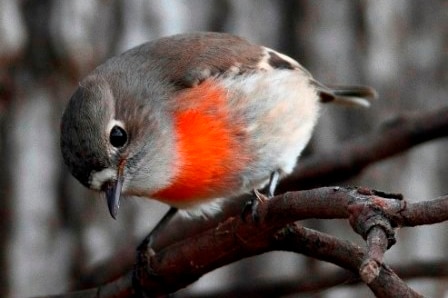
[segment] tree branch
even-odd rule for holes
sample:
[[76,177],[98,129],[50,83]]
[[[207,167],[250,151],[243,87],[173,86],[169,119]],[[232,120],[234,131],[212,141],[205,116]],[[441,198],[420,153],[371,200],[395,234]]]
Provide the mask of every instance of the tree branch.
[[[329,153],[319,154],[300,160],[300,165],[292,174],[281,181],[277,193],[288,191],[333,184],[356,175],[372,163],[405,151],[421,143],[448,135],[448,106],[437,110],[421,113],[417,115],[402,115],[382,125],[380,129],[368,136],[344,143]],[[113,257],[84,275],[84,280],[74,288],[81,288],[109,281],[116,276],[116,272],[124,272],[135,261],[134,254],[127,253],[123,256],[121,252],[119,257]],[[182,239],[214,226],[224,219],[237,214],[242,209],[239,204],[229,204],[221,215],[207,220],[198,219],[185,225],[174,220],[169,239],[157,239],[163,248],[171,239]],[[407,213],[416,212],[427,206],[416,206],[413,212],[407,208]],[[119,251],[135,251],[134,246],[130,247],[127,246]],[[115,269],[111,274],[109,270],[103,269],[113,264]],[[437,214],[444,214],[435,209],[431,214],[431,218]],[[119,259],[122,269],[116,265],[115,259]],[[235,200],[245,201],[248,197]],[[439,208],[432,203],[433,208]],[[403,214],[404,221],[407,215]],[[409,223],[403,225],[410,227]]]
[[[407,207],[414,208],[414,204],[406,204],[401,200],[380,197],[372,190],[373,195],[365,196],[365,188],[360,195],[355,189],[335,188],[326,187],[276,196],[263,205],[264,211],[260,214],[265,214],[257,225],[245,223],[239,216],[229,218],[215,228],[206,231],[200,234],[169,246],[156,254],[143,256],[138,265],[138,276],[141,286],[146,289],[150,289],[150,294],[166,294],[165,289],[169,288],[174,291],[194,281],[204,274],[219,267],[242,258],[266,252],[275,249],[276,233],[280,228],[293,221],[308,218],[347,218],[351,216],[349,209],[355,204],[362,202],[373,205],[392,218],[400,218],[401,213],[406,214]],[[412,225],[422,222],[421,218],[425,218],[427,224],[448,220],[448,195],[426,203],[430,205],[445,206],[442,211],[442,215],[438,215],[431,220],[431,215],[423,211],[412,218],[406,216],[406,221],[399,222]],[[368,285],[375,288],[378,282],[385,288],[400,288],[403,286],[396,286],[394,281],[399,280],[388,268],[382,265],[381,274]],[[309,255],[322,260],[322,256],[315,252],[320,250],[319,245],[310,251]],[[342,267],[358,270],[362,262]],[[351,261],[355,252],[350,251],[345,260]],[[340,242],[332,245],[332,250],[339,250]],[[357,259],[363,260],[364,254]],[[157,279],[152,274],[156,273]]]
[[299,165],[293,173],[281,181],[278,189],[278,193],[295,190],[306,189],[335,184],[357,175],[368,166],[373,163],[401,153],[422,143],[439,138],[448,136],[448,107],[444,107],[433,111],[415,114],[404,114],[393,119],[381,125],[380,129],[369,135],[350,141],[346,142],[329,152],[319,154],[306,158],[300,160]]
[[[323,270],[311,275],[291,277],[280,280],[261,280],[250,283],[237,285],[218,290],[203,291],[196,293],[180,293],[175,295],[176,298],[202,298],[209,297],[220,298],[240,296],[241,297],[254,297],[258,298],[278,296],[283,296],[311,292],[322,291],[338,285],[348,286],[357,285],[362,281],[358,275],[347,270],[341,269]],[[448,260],[440,259],[434,259],[435,260],[415,261],[410,263],[390,265],[390,266],[397,275],[402,279],[406,280],[416,278],[441,278],[448,276]]]
[[[94,289],[81,292],[84,297],[128,297],[137,290],[155,296],[172,293],[193,282],[207,272],[243,258],[278,249],[295,251],[319,259],[332,262],[357,274],[370,260],[375,262],[373,270],[368,270],[364,277],[367,284],[378,297],[385,297],[393,293],[403,293],[410,297],[421,297],[405,285],[382,261],[385,249],[394,243],[393,228],[400,226],[412,226],[442,222],[448,220],[448,195],[434,200],[410,204],[396,196],[366,189],[353,189],[334,187],[326,187],[304,191],[300,191],[276,196],[261,206],[259,224],[245,222],[239,215],[241,209],[235,207],[226,209],[219,217],[212,218],[190,230],[184,221],[183,236],[161,245],[155,254],[150,249],[139,255],[135,269],[117,280]],[[448,107],[436,111],[414,116],[404,116],[385,126],[381,131],[370,136],[345,144],[333,152],[302,161],[300,169],[281,183],[280,191],[335,181],[356,174],[372,162],[391,156],[428,140],[448,135]],[[311,239],[302,239],[302,231],[311,231],[297,226],[286,226],[295,221],[309,218],[318,218],[322,219],[343,218],[349,219],[356,232],[362,235],[369,243],[367,251],[347,242],[346,247],[347,256],[341,258],[331,253],[339,250],[343,241],[321,233],[313,231],[316,240],[313,244],[311,234],[307,234]],[[313,248],[305,253],[291,243],[300,243],[302,248],[304,240]],[[80,292],[55,297],[79,297]],[[332,250],[322,250],[323,246],[332,247]],[[200,232],[205,226],[207,230]]]
[[[259,224],[247,223],[238,216],[230,217],[215,227],[192,237],[168,246],[154,254],[149,248],[145,254],[140,255],[134,273],[128,273],[119,280],[102,286],[89,292],[83,292],[84,297],[126,297],[134,290],[131,278],[133,274],[139,285],[148,295],[159,296],[174,292],[193,282],[206,273],[229,263],[251,256],[278,249],[294,251],[322,260],[330,262],[354,272],[358,271],[368,251],[350,243],[325,234],[295,226],[281,229],[289,223],[306,218],[347,218],[360,215],[350,208],[362,204],[376,208],[392,220],[392,226],[414,226],[418,224],[429,224],[448,220],[448,196],[425,202],[425,208],[419,212],[413,211],[423,203],[411,203],[385,195],[381,197],[382,193],[365,189],[358,190],[349,188],[326,187],[311,190],[288,193],[276,196],[263,205]],[[382,264],[379,274],[374,280],[367,284],[378,297],[386,297],[392,293],[405,293],[411,298],[420,296],[405,285],[386,265]],[[120,289],[120,295],[109,289]],[[434,215],[433,210],[438,210],[442,213]],[[77,297],[75,296],[59,296],[63,297]]]

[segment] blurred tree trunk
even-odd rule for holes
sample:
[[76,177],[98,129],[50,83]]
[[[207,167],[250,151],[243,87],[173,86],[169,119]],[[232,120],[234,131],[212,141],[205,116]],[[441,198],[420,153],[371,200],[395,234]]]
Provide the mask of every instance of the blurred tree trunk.
[[7,297],[10,284],[10,277],[9,273],[11,269],[9,257],[9,248],[11,239],[12,219],[11,213],[12,209],[11,178],[12,164],[8,158],[11,154],[12,146],[10,141],[11,117],[6,111],[11,102],[10,94],[9,94],[11,86],[9,84],[10,82],[2,80],[0,90],[0,135],[0,163],[2,166],[2,170],[0,173],[0,194],[1,198],[0,211],[0,292],[0,297]]

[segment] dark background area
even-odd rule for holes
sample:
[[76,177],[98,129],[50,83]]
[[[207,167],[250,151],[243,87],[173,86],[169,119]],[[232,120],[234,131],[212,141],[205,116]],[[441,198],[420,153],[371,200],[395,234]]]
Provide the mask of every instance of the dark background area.
[[[283,52],[298,60],[320,81],[335,84],[367,84],[375,87],[381,95],[368,111],[334,106],[325,106],[315,135],[305,154],[328,151],[343,141],[367,134],[398,113],[416,113],[448,105],[448,2],[440,0],[389,1],[384,0],[348,1],[190,0],[152,1],[134,0],[56,0],[28,1],[0,0],[0,165],[0,297],[18,297],[56,293],[69,290],[89,268],[114,254],[118,260],[122,248],[137,244],[168,208],[157,202],[131,198],[123,202],[118,220],[110,219],[103,197],[86,190],[71,177],[63,164],[59,150],[59,122],[64,107],[80,79],[106,58],[146,41],[171,34],[192,31],[221,31],[230,32]],[[371,166],[358,177],[344,183],[403,193],[410,200],[428,199],[448,192],[448,140],[439,140],[419,147],[406,153]],[[272,280],[313,273],[316,268],[332,270],[332,266],[287,253],[271,253],[234,264],[205,276],[189,290],[196,291],[256,280]],[[446,257],[448,249],[447,225],[443,224],[437,226],[400,230],[398,244],[386,255],[392,263],[412,259],[420,260]],[[345,221],[308,221],[306,225],[361,243],[361,239],[355,235]],[[429,297],[448,297],[447,280],[432,281],[421,279],[409,282],[411,286]],[[342,287],[324,292],[319,297],[372,297],[367,287],[354,287]]]

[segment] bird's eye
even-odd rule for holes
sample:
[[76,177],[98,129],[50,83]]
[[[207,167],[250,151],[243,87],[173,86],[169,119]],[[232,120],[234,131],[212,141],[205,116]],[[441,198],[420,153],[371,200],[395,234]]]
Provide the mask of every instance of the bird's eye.
[[127,141],[127,134],[125,130],[121,127],[117,126],[113,126],[113,127],[110,132],[109,140],[111,145],[117,148],[121,148]]

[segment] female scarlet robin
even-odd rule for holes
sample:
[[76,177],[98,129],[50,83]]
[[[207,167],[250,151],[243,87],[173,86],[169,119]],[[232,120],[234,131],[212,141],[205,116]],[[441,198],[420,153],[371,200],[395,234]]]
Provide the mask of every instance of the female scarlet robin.
[[64,160],[72,173],[81,183],[92,189],[105,192],[112,217],[116,218],[121,194],[157,199],[168,204],[173,208],[193,209],[219,198],[230,198],[259,188],[269,182],[272,195],[278,177],[291,172],[299,155],[309,141],[318,116],[320,103],[333,101],[357,105],[368,105],[367,98],[376,96],[369,87],[328,87],[318,82],[296,61],[271,49],[254,44],[235,36],[222,33],[191,33],[162,38],[139,46],[106,61],[80,82],[63,115],[61,129],[61,147]]

